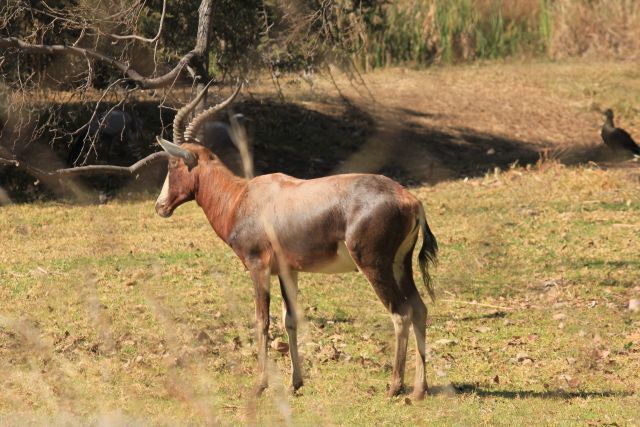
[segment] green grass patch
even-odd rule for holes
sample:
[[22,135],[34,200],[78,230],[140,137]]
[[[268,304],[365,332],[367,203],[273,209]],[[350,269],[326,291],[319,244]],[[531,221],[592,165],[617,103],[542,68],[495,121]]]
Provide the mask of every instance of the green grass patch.
[[[216,237],[195,204],[184,205],[168,221],[154,216],[152,200],[79,207],[51,204],[4,206],[0,223],[2,263],[0,278],[0,358],[3,368],[0,419],[4,424],[35,423],[130,423],[140,419],[153,424],[204,423],[316,424],[367,425],[376,424],[433,425],[602,424],[632,425],[639,421],[637,372],[640,368],[640,317],[626,310],[627,300],[637,295],[640,278],[637,205],[637,190],[624,172],[550,166],[537,171],[516,170],[465,182],[451,182],[412,190],[425,203],[431,226],[441,243],[440,265],[435,273],[439,301],[430,307],[428,380],[433,392],[424,402],[413,402],[405,395],[389,400],[384,397],[393,355],[393,327],[385,310],[361,274],[301,276],[301,302],[306,319],[301,330],[301,349],[305,358],[306,383],[299,397],[287,393],[289,360],[272,349],[272,388],[256,402],[249,397],[257,359],[253,325],[253,290],[243,266]],[[274,285],[271,337],[287,340],[281,328],[280,296]],[[414,363],[409,360],[407,378],[410,382]]]

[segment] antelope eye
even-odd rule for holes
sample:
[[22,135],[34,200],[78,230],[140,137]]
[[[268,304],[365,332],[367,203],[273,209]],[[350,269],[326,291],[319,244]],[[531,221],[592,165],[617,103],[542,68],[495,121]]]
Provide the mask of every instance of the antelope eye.
[[169,161],[169,166],[172,167],[176,167],[178,164],[178,160],[175,158],[171,158]]

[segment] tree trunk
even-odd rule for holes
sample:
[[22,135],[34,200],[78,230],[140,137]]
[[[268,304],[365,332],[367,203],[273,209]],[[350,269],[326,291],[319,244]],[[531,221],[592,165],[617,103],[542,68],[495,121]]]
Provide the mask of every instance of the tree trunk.
[[[195,49],[198,53],[201,61],[198,68],[196,77],[197,81],[196,88],[196,94],[208,89],[206,87],[211,77],[209,73],[209,57],[211,30],[211,17],[213,10],[213,0],[202,0],[199,9],[199,20],[196,45]],[[207,104],[207,92],[195,108],[193,114],[195,115],[204,110]],[[204,141],[204,126],[201,127],[196,136],[200,141]]]

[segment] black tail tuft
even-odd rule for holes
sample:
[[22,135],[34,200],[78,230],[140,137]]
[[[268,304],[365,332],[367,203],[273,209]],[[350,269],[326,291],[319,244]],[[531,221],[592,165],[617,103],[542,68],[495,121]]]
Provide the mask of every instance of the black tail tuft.
[[422,205],[420,205],[419,220],[423,235],[423,244],[418,255],[419,266],[423,277],[423,281],[427,289],[429,295],[432,301],[435,301],[435,293],[432,279],[429,273],[428,266],[429,263],[434,266],[437,264],[437,259],[438,245],[435,237],[429,228]]

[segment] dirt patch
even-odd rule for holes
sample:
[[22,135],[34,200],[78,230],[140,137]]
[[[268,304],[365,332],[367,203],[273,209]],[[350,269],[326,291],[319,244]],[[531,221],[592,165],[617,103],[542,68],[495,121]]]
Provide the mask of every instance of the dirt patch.
[[[482,175],[497,168],[504,169],[515,163],[530,164],[541,158],[555,158],[569,164],[606,161],[608,167],[629,166],[618,158],[611,158],[600,142],[599,131],[602,120],[592,91],[574,92],[573,87],[580,78],[588,81],[597,67],[544,64],[495,64],[486,66],[436,67],[426,70],[392,69],[365,75],[363,81],[317,76],[304,80],[297,78],[283,79],[279,95],[268,80],[256,79],[233,109],[249,118],[248,127],[258,174],[281,172],[306,179],[334,173],[353,172],[382,173],[410,185]],[[129,164],[155,150],[154,137],[172,121],[172,111],[165,109],[160,113],[153,101],[140,101],[130,110],[143,121],[143,128],[137,133],[136,150],[114,150],[110,147],[98,147],[95,162]],[[28,146],[21,152],[21,158],[47,169],[68,166],[73,144],[52,144],[43,140]],[[163,171],[151,171],[134,180],[92,178],[81,182],[87,187],[105,192],[155,191],[163,179]],[[7,189],[12,198],[29,198],[42,192],[27,178],[6,167],[0,174],[0,185]],[[633,134],[635,121],[628,129]]]

